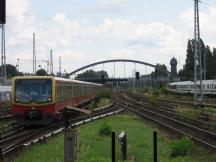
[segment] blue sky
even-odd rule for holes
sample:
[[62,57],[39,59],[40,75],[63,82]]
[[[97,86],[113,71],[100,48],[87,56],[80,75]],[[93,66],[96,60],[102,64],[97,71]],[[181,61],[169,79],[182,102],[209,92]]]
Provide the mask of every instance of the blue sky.
[[[17,58],[23,60],[20,66],[21,71],[31,72],[31,65],[30,61],[32,57],[32,32],[36,33],[37,58],[40,60],[49,59],[49,50],[53,48],[54,60],[54,70],[58,71],[58,57],[62,55],[62,69],[69,72],[81,66],[98,61],[117,58],[136,59],[148,62],[153,64],[162,63],[169,65],[169,61],[174,55],[179,61],[179,68],[181,68],[186,56],[186,52],[187,39],[193,37],[193,0],[124,0],[34,0],[7,0],[7,41],[7,53],[8,57],[7,62],[15,65]],[[200,4],[200,9],[201,35],[205,42],[212,47],[216,46],[216,18],[216,0],[205,0],[205,3]],[[130,74],[135,65],[127,65]],[[140,71],[146,68],[138,67]],[[121,64],[118,69],[122,69]],[[120,71],[118,75],[123,75]]]

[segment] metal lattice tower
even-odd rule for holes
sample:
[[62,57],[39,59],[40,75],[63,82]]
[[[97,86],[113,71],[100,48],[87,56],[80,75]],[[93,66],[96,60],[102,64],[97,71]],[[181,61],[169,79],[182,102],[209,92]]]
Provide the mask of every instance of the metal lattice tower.
[[[199,18],[199,0],[194,0],[194,42],[195,46],[194,51],[194,91],[194,101],[195,105],[197,105],[199,101],[199,104],[202,104],[203,96],[202,76],[202,64],[200,42],[200,35]],[[200,84],[199,89],[200,87],[200,95],[198,99],[198,93],[199,91],[197,87],[197,81],[199,77]],[[198,77],[197,78],[198,74],[200,76]]]
[[1,75],[2,79],[6,79],[7,76],[6,71],[6,57],[5,42],[5,28],[4,24],[1,24],[1,29],[2,27],[1,34],[2,34],[1,37]]
[[36,73],[36,55],[35,42],[35,33],[33,33],[33,75],[37,74]]
[[50,50],[50,74],[52,77],[53,73],[53,57],[52,50]]

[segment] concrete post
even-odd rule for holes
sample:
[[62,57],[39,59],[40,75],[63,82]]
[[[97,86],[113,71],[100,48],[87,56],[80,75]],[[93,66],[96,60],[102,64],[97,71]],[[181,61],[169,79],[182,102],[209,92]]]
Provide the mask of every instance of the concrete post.
[[121,132],[119,136],[119,139],[121,150],[122,159],[123,161],[127,159],[127,143],[126,132]]
[[77,145],[77,131],[74,127],[73,129],[69,129],[65,130],[64,139],[64,161],[67,162],[75,162],[77,158],[77,149],[76,151]]

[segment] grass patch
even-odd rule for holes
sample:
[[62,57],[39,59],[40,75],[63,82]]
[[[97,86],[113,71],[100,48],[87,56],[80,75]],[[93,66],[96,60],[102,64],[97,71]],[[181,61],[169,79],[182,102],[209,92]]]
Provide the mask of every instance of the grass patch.
[[102,136],[107,136],[111,135],[112,131],[111,127],[108,123],[104,122],[104,124],[103,122],[99,130],[99,135]]
[[9,119],[7,119],[3,121],[0,121],[0,129],[1,127],[0,132],[1,133],[5,134],[4,133],[5,131],[6,133],[8,129],[7,128],[3,128],[4,126],[9,125],[15,122],[13,121],[15,120]]
[[105,89],[106,90],[104,90],[98,94],[98,97],[101,98],[109,98],[110,99],[111,98],[111,94],[110,91]]
[[149,99],[149,102],[151,106],[156,107],[158,106],[158,100],[153,96],[152,95]]
[[191,150],[192,146],[192,142],[188,137],[184,137],[178,140],[173,140],[171,143],[171,155],[169,156],[173,157],[184,156]]
[[106,106],[110,104],[111,102],[111,100],[107,98],[101,98],[97,104],[97,106],[98,108]]
[[93,109],[99,108],[109,105],[111,102],[111,95],[110,91],[106,90],[104,90],[98,94],[97,98],[88,105],[88,109],[92,110]]
[[[98,132],[101,130],[103,124],[105,123],[110,126],[111,130],[116,132],[116,159],[120,160],[120,148],[118,138],[118,134],[123,130],[125,130],[127,134],[128,154],[128,157],[135,156],[137,162],[149,162],[153,161],[152,146],[152,135],[153,129],[148,126],[139,118],[135,116],[131,115],[117,115],[101,120],[95,121],[91,123],[81,126],[78,130],[79,145],[78,160],[80,162],[111,162],[111,136],[100,136]],[[28,162],[32,161],[37,162],[63,162],[64,160],[63,147],[64,149],[63,140],[63,134],[62,134],[50,140],[48,140],[46,144],[41,145],[37,144],[26,150],[22,153],[16,158],[15,162]],[[160,162],[215,162],[216,155],[211,155],[204,150],[194,147],[190,153],[183,157],[171,158],[170,155],[172,151],[172,147],[170,145],[170,140],[167,139],[159,133],[158,136],[158,158]]]

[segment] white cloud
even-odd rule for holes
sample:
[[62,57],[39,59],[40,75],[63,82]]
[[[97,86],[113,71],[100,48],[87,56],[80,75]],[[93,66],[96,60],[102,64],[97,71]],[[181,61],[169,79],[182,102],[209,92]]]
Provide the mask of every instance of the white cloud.
[[[200,11],[200,25],[201,39],[202,37],[205,43],[210,45],[211,46],[216,46],[216,26],[216,18],[215,20],[216,14],[216,6],[212,6],[208,8],[207,11]],[[181,16],[181,18],[185,24],[185,25],[187,28],[187,32],[190,33],[191,37],[193,38],[194,23],[193,14],[194,16],[193,9],[189,9],[191,10],[184,12]]]
[[[9,25],[7,44],[9,57],[8,62],[15,64],[17,58],[32,59],[32,32],[36,32],[36,50],[38,59],[48,59],[50,49],[53,49],[54,61],[54,68],[56,72],[58,69],[58,59],[60,54],[62,57],[63,70],[71,71],[81,66],[98,61],[109,59],[120,58],[142,60],[153,64],[158,63],[162,63],[169,64],[169,60],[174,56],[182,60],[185,58],[185,50],[187,38],[186,36],[172,26],[163,23],[157,22],[149,24],[142,23],[138,23],[125,19],[118,19],[104,18],[101,22],[96,25],[93,21],[86,23],[77,22],[67,17],[66,13],[58,13],[48,22],[41,22],[32,15],[31,10],[31,3],[27,0],[19,0],[19,2],[8,0],[8,5],[11,9],[8,12]],[[98,4],[108,6],[111,4],[117,6],[125,6],[128,0],[112,0],[112,2],[104,1]],[[22,64],[20,68],[21,70],[31,72],[31,62]]]
[[96,4],[90,6],[86,6],[83,8],[81,8],[81,11],[83,12],[92,13],[90,14],[95,13],[110,13],[108,14],[120,13],[124,12],[128,4],[128,0],[97,0],[96,3]]

